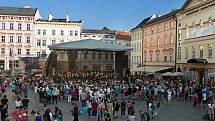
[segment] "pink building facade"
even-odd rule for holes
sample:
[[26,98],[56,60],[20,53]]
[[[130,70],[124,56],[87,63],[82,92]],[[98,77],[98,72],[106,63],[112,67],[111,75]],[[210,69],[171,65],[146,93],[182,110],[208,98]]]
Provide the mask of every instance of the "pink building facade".
[[19,69],[19,61],[18,61],[20,57],[31,57],[36,55],[34,51],[34,25],[34,21],[41,18],[39,11],[37,8],[31,8],[27,6],[23,7],[25,8],[7,7],[0,7],[0,70],[4,70]]

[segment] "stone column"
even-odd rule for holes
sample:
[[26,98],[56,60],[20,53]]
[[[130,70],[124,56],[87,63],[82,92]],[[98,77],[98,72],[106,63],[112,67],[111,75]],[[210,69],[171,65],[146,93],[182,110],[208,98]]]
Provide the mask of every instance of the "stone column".
[[9,70],[10,69],[9,66],[9,58],[6,57],[4,61],[5,61],[4,64],[4,70]]

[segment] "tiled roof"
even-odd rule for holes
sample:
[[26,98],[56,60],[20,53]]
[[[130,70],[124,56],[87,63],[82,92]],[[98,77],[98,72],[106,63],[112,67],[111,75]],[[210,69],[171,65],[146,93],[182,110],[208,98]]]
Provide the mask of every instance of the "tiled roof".
[[115,30],[111,30],[105,27],[104,28],[100,30],[92,29],[84,29],[83,28],[82,33],[91,33],[104,34],[114,34],[117,32]]
[[37,8],[23,8],[19,7],[21,8],[15,7],[0,7],[0,15],[10,15],[25,16],[34,16],[37,10]]
[[85,40],[74,41],[63,43],[47,46],[52,50],[95,50],[112,51],[128,51],[133,49],[130,48],[125,46],[119,45],[114,44],[105,42],[101,40],[87,39],[83,39]]
[[134,28],[130,30],[133,30],[143,26],[145,24],[150,20],[151,16],[147,18],[146,18]]
[[[40,19],[36,21],[41,22],[60,22],[64,23],[68,21],[67,20],[65,19],[53,19],[49,21],[50,20],[44,20]],[[82,23],[82,20],[78,21],[69,21],[67,22],[70,23]]]
[[121,40],[126,40],[131,41],[131,33],[129,32],[120,32],[118,31],[116,35],[116,39]]
[[180,10],[178,9],[173,11],[172,11],[166,14],[156,18],[150,20],[144,25],[146,25],[157,22],[164,19],[174,16],[175,16],[175,14]]

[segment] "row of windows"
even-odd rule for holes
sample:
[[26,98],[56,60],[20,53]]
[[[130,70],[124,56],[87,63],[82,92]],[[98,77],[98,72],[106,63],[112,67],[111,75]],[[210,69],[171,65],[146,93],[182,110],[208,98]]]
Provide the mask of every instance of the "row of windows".
[[[9,48],[9,54],[11,57],[14,56],[15,53],[14,52],[12,48]],[[21,55],[22,54],[22,50],[23,49],[19,48],[17,50],[17,55]],[[5,53],[5,48],[1,48],[1,54],[4,55]],[[30,55],[30,49],[26,49],[26,55]]]
[[[191,54],[192,58],[196,58],[196,51],[200,52],[199,53],[199,58],[203,58],[204,56],[204,47],[203,46],[199,46],[198,51],[193,45],[192,47]],[[214,56],[213,55],[213,47],[212,49],[213,45],[211,44],[209,44],[208,47],[207,54],[208,52],[207,56],[210,57]],[[185,59],[188,59],[189,53],[189,48],[187,47],[185,47]],[[181,59],[182,55],[181,52],[182,54],[181,47],[178,47],[178,59]]]
[[[157,58],[153,59],[153,54],[149,54],[149,58],[150,56],[149,60],[150,62],[157,61],[157,62],[161,61],[160,58],[160,54],[156,54],[156,57]],[[169,55],[169,60],[166,54],[165,56],[164,54],[163,58],[164,60],[162,61],[167,62],[167,61],[172,62],[173,60],[173,56],[171,52]],[[148,55],[144,55],[144,62],[148,61],[146,59],[148,58],[146,56]]]
[[[37,32],[38,35],[47,35],[47,30],[43,29],[44,30],[38,29]],[[74,31],[70,30],[69,32],[69,36],[79,36],[79,35],[78,31]],[[60,31],[59,35],[64,36],[65,35],[65,31],[64,30],[60,30]],[[56,30],[51,30],[51,35],[57,35],[56,32]]]
[[134,63],[141,63],[142,57],[140,56],[132,56],[131,60],[133,64]]
[[[146,35],[157,33],[163,31],[170,29],[175,28],[175,25],[173,21],[169,22],[171,23],[164,23],[163,25],[159,25],[155,28],[156,27],[151,27],[151,28],[150,32],[146,31]],[[162,28],[163,28],[163,29],[162,30]]]
[[142,32],[137,32],[139,33],[134,33],[132,36],[132,40],[142,39],[140,38],[142,38],[141,33]]
[[174,40],[174,36],[172,35],[168,36],[170,37],[164,36],[164,38],[163,39],[158,36],[157,39],[152,39],[154,38],[148,39],[150,40],[145,39],[145,47],[157,46],[169,44],[173,44],[175,39]]
[[[13,40],[15,40],[14,36],[9,36],[9,42],[11,43],[16,42]],[[17,41],[18,43],[22,43],[22,36],[17,36]],[[6,36],[1,36],[1,42],[4,43],[6,42]],[[26,38],[26,43],[30,43],[31,42],[31,38],[32,37],[28,36]]]
[[84,35],[85,39],[87,37],[98,38],[96,37],[101,38],[110,38],[114,39],[116,37],[112,36],[105,36],[97,35],[99,36],[93,35]]
[[[96,54],[94,51],[91,55],[92,60],[93,59],[102,59],[102,55],[104,55],[100,52],[97,53],[97,58],[96,58]],[[113,59],[113,54],[111,53],[105,53],[104,56],[105,54],[105,59],[108,60],[109,59]],[[89,55],[88,57],[88,52],[85,52],[84,55],[84,59],[88,59]],[[109,57],[109,55],[110,55],[110,56]]]
[[134,52],[143,50],[142,49],[142,44],[140,43],[136,44],[133,44],[132,46],[133,50],[132,51]]
[[8,29],[13,30],[31,30],[31,24],[27,23],[26,25],[27,25],[25,29],[23,29],[23,25],[24,24],[18,23],[17,28],[14,28],[14,23],[9,23],[9,28],[6,28],[6,23],[2,23],[1,25],[1,29],[4,30]]
[[37,57],[46,57],[46,51],[44,50],[40,51],[37,51]]

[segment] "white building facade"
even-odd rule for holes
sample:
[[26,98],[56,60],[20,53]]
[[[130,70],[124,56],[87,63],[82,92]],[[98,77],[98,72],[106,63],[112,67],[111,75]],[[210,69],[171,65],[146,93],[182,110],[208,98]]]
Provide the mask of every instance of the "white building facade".
[[0,7],[0,70],[10,70],[13,68],[19,68],[19,63],[18,61],[20,57],[30,57],[30,56],[34,55],[33,47],[34,43],[34,21],[41,18],[39,11],[37,8],[31,8],[27,6],[23,7],[25,8],[7,7]]
[[46,57],[46,55],[50,54],[50,49],[49,51],[48,45],[72,41],[75,41],[80,40],[81,33],[82,27],[82,21],[70,21],[67,19],[50,19],[48,20],[41,20],[35,21],[35,27],[34,31],[35,37],[34,49],[37,56],[38,57]]
[[106,42],[115,44],[116,36],[116,32],[115,30],[111,30],[106,27],[102,28],[101,30],[89,29],[83,29],[81,35],[81,39],[90,39],[101,40]]

